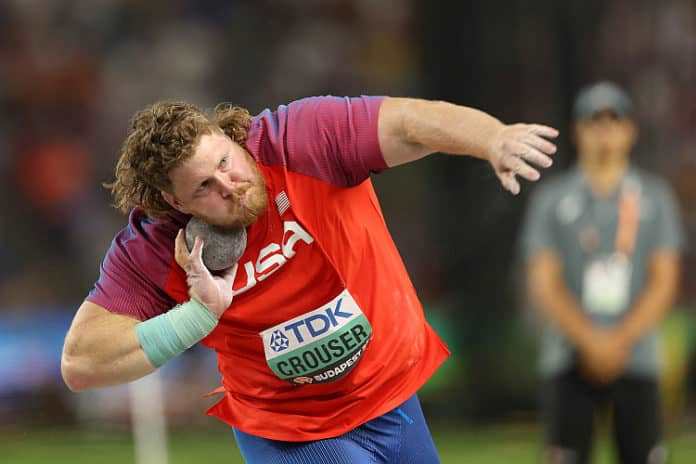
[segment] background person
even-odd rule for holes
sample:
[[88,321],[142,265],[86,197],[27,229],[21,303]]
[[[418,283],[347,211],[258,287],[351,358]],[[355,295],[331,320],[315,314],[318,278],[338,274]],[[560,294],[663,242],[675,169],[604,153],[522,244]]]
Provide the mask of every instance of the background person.
[[547,384],[544,404],[548,447],[547,462],[586,463],[590,456],[594,416],[599,404],[610,403],[613,412],[614,432],[621,463],[663,463],[667,453],[661,445],[659,394],[657,380],[659,355],[656,328],[673,303],[677,292],[679,276],[679,258],[683,240],[678,210],[670,188],[664,181],[631,165],[629,157],[638,133],[633,117],[631,99],[617,85],[601,82],[583,89],[577,97],[574,107],[574,137],[578,154],[578,164],[566,173],[542,185],[531,198],[523,232],[523,245],[528,264],[529,293],[548,325],[541,349],[541,369]]

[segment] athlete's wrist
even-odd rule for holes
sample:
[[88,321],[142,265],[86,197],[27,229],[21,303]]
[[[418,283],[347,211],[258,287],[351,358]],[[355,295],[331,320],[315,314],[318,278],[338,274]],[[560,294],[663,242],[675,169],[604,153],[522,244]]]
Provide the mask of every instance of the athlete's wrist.
[[154,367],[158,367],[190,348],[211,333],[217,325],[218,319],[208,308],[199,301],[193,298],[188,301],[171,309],[165,313],[137,324],[135,328],[140,345],[149,361]]
[[221,316],[223,311],[216,311],[213,305],[207,303],[197,296],[195,295],[190,295],[190,303],[195,305],[202,309],[204,309],[210,313],[216,320],[219,320]]

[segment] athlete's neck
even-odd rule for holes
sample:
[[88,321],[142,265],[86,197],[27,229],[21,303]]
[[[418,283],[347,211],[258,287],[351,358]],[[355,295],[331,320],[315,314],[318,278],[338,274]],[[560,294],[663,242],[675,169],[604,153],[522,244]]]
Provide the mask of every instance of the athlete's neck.
[[581,157],[579,163],[580,167],[588,182],[593,193],[597,196],[602,197],[606,197],[612,194],[618,187],[629,166],[628,157],[614,157],[610,159],[601,160],[585,158]]

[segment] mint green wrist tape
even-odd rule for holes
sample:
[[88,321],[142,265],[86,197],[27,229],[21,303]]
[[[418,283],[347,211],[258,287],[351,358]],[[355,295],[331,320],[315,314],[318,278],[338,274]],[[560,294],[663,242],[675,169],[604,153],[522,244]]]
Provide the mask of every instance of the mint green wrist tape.
[[167,312],[151,319],[136,324],[136,333],[140,344],[147,357],[155,367],[159,367],[168,361],[194,345],[210,333],[216,326],[218,321],[215,317],[203,304],[193,298],[187,302],[176,306]]

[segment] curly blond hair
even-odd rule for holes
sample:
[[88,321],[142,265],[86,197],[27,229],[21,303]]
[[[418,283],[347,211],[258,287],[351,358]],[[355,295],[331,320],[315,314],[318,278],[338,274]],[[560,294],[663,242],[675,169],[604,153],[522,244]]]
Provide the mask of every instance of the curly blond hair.
[[122,146],[115,170],[115,181],[103,185],[112,191],[115,207],[126,214],[134,207],[141,207],[151,218],[161,217],[174,209],[161,196],[162,191],[173,193],[169,172],[191,157],[201,136],[211,133],[216,130],[221,130],[237,143],[244,146],[251,121],[251,114],[245,109],[226,103],[218,104],[210,117],[195,105],[181,102],[166,102],[157,102],[135,114],[131,121],[129,132]]

